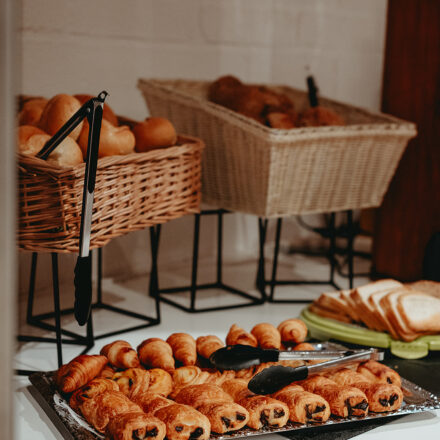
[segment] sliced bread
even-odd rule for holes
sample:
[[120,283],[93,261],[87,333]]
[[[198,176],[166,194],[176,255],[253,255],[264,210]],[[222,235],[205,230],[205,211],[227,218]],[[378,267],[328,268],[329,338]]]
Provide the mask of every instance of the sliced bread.
[[349,311],[349,307],[345,299],[340,297],[339,291],[335,292],[325,292],[321,294],[319,298],[315,301],[315,305],[320,306],[329,310],[335,311],[336,313],[341,314],[341,313],[345,315],[350,316]]
[[351,318],[352,320],[356,322],[360,322],[360,318],[356,312],[356,306],[354,302],[350,296],[351,290],[340,290],[339,293],[340,297],[346,302],[347,306],[347,313]]

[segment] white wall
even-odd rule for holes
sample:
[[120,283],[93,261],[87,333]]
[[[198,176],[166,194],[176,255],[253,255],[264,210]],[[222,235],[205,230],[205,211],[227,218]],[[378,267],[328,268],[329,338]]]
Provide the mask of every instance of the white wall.
[[[283,83],[304,89],[307,66],[317,79],[322,95],[373,109],[379,109],[382,71],[387,0],[385,0],[98,0],[22,0],[22,56],[23,74],[22,93],[49,96],[59,93],[97,93],[103,89],[110,91],[108,103],[120,114],[141,120],[147,115],[147,109],[136,84],[138,77],[213,79],[222,74],[233,73],[245,81]],[[113,242],[105,255],[113,256],[123,252],[124,259],[106,258],[106,271],[117,274],[146,271],[147,249],[139,244],[147,242],[147,233],[139,232]],[[256,254],[257,237],[256,219],[235,214],[229,221],[226,248],[226,257],[248,257]],[[179,261],[190,253],[192,222],[189,218],[176,221],[164,228],[164,240],[161,251],[163,259]],[[213,249],[212,222],[210,218],[202,243],[202,255],[209,255]],[[22,266],[21,288],[26,277],[28,265]],[[298,232],[295,224],[290,222],[290,235]]]

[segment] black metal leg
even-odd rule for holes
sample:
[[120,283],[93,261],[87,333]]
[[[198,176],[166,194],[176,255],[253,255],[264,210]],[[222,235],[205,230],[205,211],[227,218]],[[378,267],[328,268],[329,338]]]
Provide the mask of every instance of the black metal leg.
[[353,244],[354,240],[353,221],[353,211],[351,210],[346,211],[347,217],[347,250],[348,266],[349,288],[352,289],[353,287]]
[[336,242],[335,219],[335,213],[330,213],[329,234],[329,239],[330,241],[328,257],[330,264],[330,284],[334,285],[335,283],[334,279],[336,263]]
[[33,306],[35,289],[36,275],[37,263],[38,255],[35,251],[32,254],[31,268],[29,285],[28,294],[28,302],[27,306],[26,323],[31,324],[33,312]]
[[97,283],[97,300],[96,305],[100,305],[103,303],[102,298],[102,280],[103,274],[102,270],[103,262],[102,252],[102,248],[98,248],[98,263],[97,276],[98,276]]
[[220,284],[222,283],[222,264],[223,260],[222,256],[223,244],[223,212],[219,211],[218,215],[217,234],[217,283]]
[[266,219],[258,218],[259,243],[259,256],[256,281],[256,286],[259,291],[261,295],[262,301],[266,301],[265,282],[265,261],[264,248],[266,237],[268,220]]
[[63,364],[62,357],[62,351],[61,328],[60,300],[59,291],[58,263],[58,257],[56,253],[51,253],[52,261],[52,268],[53,288],[54,310],[55,316],[56,338],[58,366],[59,368]]
[[160,225],[150,227],[151,259],[152,260],[151,267],[150,278],[149,293],[150,297],[154,298],[155,302],[156,316],[160,323],[161,318],[160,311],[160,302],[159,298],[158,285],[158,267],[157,262],[158,254],[158,250],[160,235],[161,225]]
[[279,250],[281,234],[282,224],[282,218],[278,218],[277,220],[276,231],[275,242],[273,262],[272,270],[272,274],[270,286],[270,301],[273,301],[274,297],[274,293],[276,282],[277,265],[278,263]]
[[[222,210],[211,210],[203,211],[199,214],[195,214],[193,254],[191,284],[187,286],[158,289],[160,300],[175,307],[187,312],[194,313],[224,310],[245,307],[264,303],[264,296],[260,299],[248,293],[225,284],[222,280],[222,265],[223,261],[222,256],[223,232],[222,234],[223,224],[222,214],[229,212],[221,209]],[[215,215],[218,217],[217,245],[217,266],[216,283],[197,284],[198,255],[199,249],[200,221],[202,215]],[[240,296],[248,300],[244,303],[228,305],[217,307],[195,308],[196,293],[201,290],[207,290],[209,289],[220,289]],[[183,305],[166,296],[166,294],[184,292],[189,290],[191,295],[189,307]]]

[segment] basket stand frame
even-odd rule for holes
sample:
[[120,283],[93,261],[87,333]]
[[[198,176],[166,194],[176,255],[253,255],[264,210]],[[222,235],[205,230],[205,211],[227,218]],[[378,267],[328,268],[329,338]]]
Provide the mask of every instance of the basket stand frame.
[[[231,212],[223,209],[208,209],[194,215],[194,235],[192,261],[192,267],[191,284],[188,286],[182,286],[170,288],[160,288],[157,284],[157,290],[160,300],[185,312],[194,313],[225,310],[245,307],[263,304],[266,300],[266,295],[263,288],[258,287],[261,297],[253,296],[246,292],[224,283],[222,270],[223,258],[223,214]],[[217,250],[216,273],[216,281],[211,283],[201,284],[197,283],[200,226],[201,216],[217,215]],[[225,291],[232,294],[240,296],[248,300],[242,303],[215,307],[196,308],[196,297],[197,291],[216,289]],[[190,291],[190,303],[187,307],[165,295],[183,292]],[[157,239],[159,242],[160,234],[160,227],[157,228]],[[261,241],[262,236],[260,233],[260,254],[262,242]],[[257,278],[261,279],[261,275],[257,273]],[[261,269],[259,264],[258,273],[260,273]]]
[[[329,248],[327,255],[330,265],[330,275],[328,280],[277,280],[278,259],[280,248],[280,241],[282,225],[282,218],[278,218],[276,226],[274,251],[272,265],[271,276],[270,280],[265,278],[264,269],[264,246],[260,248],[260,260],[259,265],[262,269],[258,271],[257,282],[260,290],[269,286],[269,294],[265,294],[269,303],[306,303],[314,301],[310,298],[278,299],[275,298],[275,287],[279,285],[328,285],[333,287],[337,290],[343,290],[335,281],[334,277],[337,266],[336,255],[337,251],[336,246],[335,213],[330,213],[330,223],[328,228]],[[353,222],[353,210],[346,211],[347,219],[347,254],[348,274],[349,288],[352,289],[354,276],[353,267],[353,259],[354,255],[353,248],[354,235]],[[268,219],[263,219],[259,218],[260,241],[264,243],[268,224]]]
[[[33,251],[31,265],[26,318],[26,323],[32,326],[53,332],[55,332],[56,338],[22,335],[18,335],[17,340],[23,342],[43,342],[56,343],[58,367],[63,364],[62,344],[77,345],[85,345],[84,350],[79,354],[85,354],[92,348],[96,340],[160,324],[161,319],[159,298],[156,290],[157,282],[157,259],[158,243],[153,225],[150,229],[152,263],[149,287],[149,295],[155,299],[155,311],[156,317],[151,317],[108,304],[103,301],[102,282],[102,248],[98,248],[97,283],[97,301],[92,304],[92,309],[103,309],[135,318],[147,322],[132,327],[120,329],[98,335],[94,335],[93,329],[92,312],[86,325],[86,337],[61,328],[61,316],[73,313],[73,308],[60,309],[60,300],[58,260],[58,253],[51,253],[52,261],[54,311],[34,315],[33,310],[38,253]],[[24,370],[18,369],[15,374],[25,375],[34,374],[35,370]],[[55,319],[55,325],[47,323],[46,319]]]

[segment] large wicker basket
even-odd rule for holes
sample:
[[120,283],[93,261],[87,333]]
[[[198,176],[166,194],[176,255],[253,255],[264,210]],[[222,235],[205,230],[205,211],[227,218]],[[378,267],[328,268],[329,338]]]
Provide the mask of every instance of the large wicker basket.
[[[92,221],[91,248],[101,247],[117,236],[177,218],[186,214],[199,212],[201,181],[201,158],[204,145],[201,140],[188,136],[179,136],[177,146],[122,156],[99,158],[95,190]],[[60,168],[35,157],[19,155],[19,221],[18,242],[20,249],[39,252],[78,252],[78,247],[84,178],[85,164],[70,168]]]
[[[371,112],[325,99],[321,99],[322,105],[332,108],[344,117],[347,125],[342,127],[312,127],[283,130],[268,128],[251,119],[208,101],[206,97],[209,82],[178,80],[141,80],[137,84],[143,94],[152,115],[168,117],[173,120],[179,130],[202,138],[206,144],[203,160],[202,173],[203,201],[226,209],[254,214],[267,218],[309,213],[330,212],[379,206],[409,139],[416,135],[415,125],[390,116]],[[283,86],[272,86],[277,90],[290,96],[299,110],[307,106],[307,93]]]

